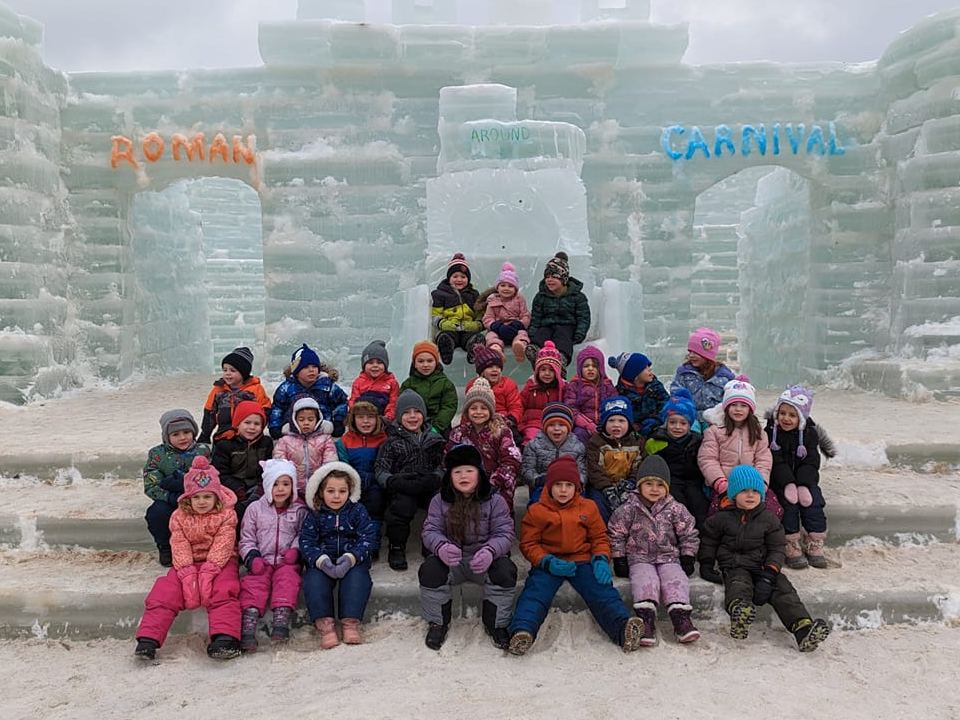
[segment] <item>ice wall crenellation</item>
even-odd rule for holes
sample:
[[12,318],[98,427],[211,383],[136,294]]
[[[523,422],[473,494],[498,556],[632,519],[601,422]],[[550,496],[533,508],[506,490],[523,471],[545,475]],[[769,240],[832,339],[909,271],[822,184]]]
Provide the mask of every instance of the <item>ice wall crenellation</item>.
[[[260,68],[60,74],[42,64],[40,25],[0,5],[0,395],[12,401],[90,380],[182,368],[204,370],[231,343],[256,346],[260,368],[281,368],[293,345],[306,340],[349,375],[364,344],[378,336],[400,349],[425,331],[422,314],[397,312],[398,296],[419,309],[445,255],[457,248],[478,258],[477,285],[490,284],[501,252],[516,253],[530,294],[545,259],[564,246],[597,294],[597,337],[647,351],[665,374],[678,361],[690,329],[704,323],[721,326],[744,367],[763,384],[831,378],[916,397],[960,392],[960,189],[960,10],[925,19],[895,39],[877,63],[786,66],[768,63],[686,66],[687,27],[651,24],[648,1],[589,0],[468,3],[458,0],[397,0],[388,8],[358,0],[302,0],[297,20],[260,24]],[[173,161],[168,147],[174,134],[256,138],[257,162]],[[113,137],[129,137],[139,166],[110,167]],[[167,141],[167,152],[156,162],[144,160],[140,143],[151,131]],[[228,289],[243,297],[231,309]],[[758,128],[770,146],[759,152]],[[459,98],[442,112],[445,94]]]

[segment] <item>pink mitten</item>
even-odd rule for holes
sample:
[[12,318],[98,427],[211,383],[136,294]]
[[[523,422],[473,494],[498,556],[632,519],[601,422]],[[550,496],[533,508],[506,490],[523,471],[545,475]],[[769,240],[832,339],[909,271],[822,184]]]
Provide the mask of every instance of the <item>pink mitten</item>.
[[200,567],[198,579],[200,599],[200,605],[207,608],[212,598],[214,580],[221,573],[221,568],[213,562],[204,562]]
[[797,492],[799,504],[803,507],[810,507],[813,503],[813,497],[808,488],[804,486],[797,486]]
[[784,498],[788,504],[797,505],[799,500],[798,495],[798,486],[794,483],[789,483],[784,486],[783,492]]
[[462,559],[462,552],[460,547],[450,542],[445,542],[437,549],[437,555],[441,561],[449,567],[454,567],[458,565]]
[[184,607],[189,610],[198,608],[201,604],[201,598],[198,581],[198,573],[195,565],[188,565],[177,570],[177,575],[181,585],[181,590],[184,602]]
[[722,495],[726,492],[728,485],[728,481],[724,478],[719,478],[713,483],[713,488],[717,495]]
[[478,575],[485,573],[489,568],[493,560],[493,552],[489,547],[483,546],[475,553],[469,564],[471,571]]
[[291,547],[283,553],[282,559],[285,564],[292,565],[296,565],[299,561],[300,554],[298,549],[294,547]]

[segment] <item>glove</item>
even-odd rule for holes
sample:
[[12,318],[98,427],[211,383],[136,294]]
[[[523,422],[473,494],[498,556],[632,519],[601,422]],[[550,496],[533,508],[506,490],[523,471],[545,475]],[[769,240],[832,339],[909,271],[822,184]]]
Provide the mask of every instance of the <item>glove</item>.
[[679,559],[680,564],[687,577],[691,577],[693,575],[695,567],[695,558],[692,556],[681,555]]
[[257,556],[252,559],[249,565],[249,569],[251,574],[258,576],[265,574],[267,570],[267,565],[262,557]]
[[613,577],[609,561],[606,556],[601,555],[597,555],[593,557],[591,562],[594,576],[598,583],[602,585],[612,585]]
[[390,477],[387,484],[387,489],[395,493],[413,494],[416,474],[408,472],[400,472],[398,473],[393,473]]
[[485,573],[489,568],[493,561],[493,551],[487,546],[483,546],[476,552],[470,561],[469,566],[472,572],[478,575]]
[[322,571],[331,578],[336,578],[335,573],[335,565],[327,555],[322,555],[317,560],[315,564],[318,570]]
[[185,609],[189,610],[199,608],[201,604],[201,599],[198,581],[198,575],[196,566],[191,564],[177,570],[177,577],[180,580]]
[[333,428],[332,437],[341,437],[345,431],[344,422],[341,420],[333,420]]
[[557,577],[573,577],[576,573],[576,565],[574,562],[560,559],[549,553],[541,560],[540,565],[542,569]]
[[629,578],[629,564],[626,557],[613,557],[613,566],[615,577],[625,578]]
[[728,487],[728,481],[724,478],[719,478],[714,482],[713,487],[714,491],[719,495],[723,495],[726,491]]
[[296,565],[299,561],[299,551],[296,547],[291,547],[283,553],[282,558],[283,562],[288,565]]
[[619,492],[615,486],[609,486],[601,491],[611,510],[614,510],[620,506],[622,502]]
[[440,560],[449,567],[455,567],[462,561],[462,551],[460,547],[452,543],[447,542],[440,545],[436,553]]
[[350,553],[344,553],[338,560],[333,569],[333,574],[330,576],[337,579],[342,579],[354,566],[356,563],[356,558]]
[[722,574],[715,569],[715,560],[701,560],[700,565],[700,577],[709,582],[717,584],[723,584],[723,579]]
[[214,579],[221,573],[221,568],[213,562],[204,562],[199,569],[198,579],[200,598],[200,605],[204,607],[208,607],[212,599]]
[[753,603],[757,606],[761,606],[769,602],[777,583],[777,573],[773,570],[769,568],[765,568],[755,580],[754,587]]

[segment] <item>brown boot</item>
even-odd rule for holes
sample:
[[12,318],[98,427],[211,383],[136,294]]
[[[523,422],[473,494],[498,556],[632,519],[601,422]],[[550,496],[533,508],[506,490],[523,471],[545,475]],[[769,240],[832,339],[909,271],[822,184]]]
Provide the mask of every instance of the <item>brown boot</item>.
[[322,649],[330,649],[340,644],[339,638],[337,634],[335,622],[332,617],[325,617],[315,620],[315,626],[320,636],[320,645]]
[[791,533],[786,535],[786,544],[785,548],[786,564],[789,569],[804,569],[808,567],[808,562],[801,546],[801,533]]
[[824,552],[824,547],[827,536],[826,532],[821,533],[808,533],[805,549],[806,556],[811,566],[818,569],[824,569],[828,568],[828,562]]
[[525,361],[525,355],[526,343],[517,337],[512,343],[512,349],[516,363],[521,363]]
[[363,639],[360,630],[360,620],[353,618],[345,618],[341,620],[342,630],[342,636],[344,644],[354,645],[363,644]]

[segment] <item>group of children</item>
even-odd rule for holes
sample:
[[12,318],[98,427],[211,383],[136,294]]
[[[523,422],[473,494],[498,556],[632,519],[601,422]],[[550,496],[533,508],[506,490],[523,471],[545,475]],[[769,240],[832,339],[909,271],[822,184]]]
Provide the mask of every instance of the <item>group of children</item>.
[[[240,347],[223,358],[223,375],[209,392],[200,429],[187,409],[170,410],[160,418],[163,443],[150,450],[144,472],[148,526],[168,573],[155,581],[137,635],[136,655],[153,659],[178,611],[204,606],[210,618],[209,656],[225,659],[258,649],[257,628],[269,608],[272,641],[286,641],[301,589],[322,648],[362,642],[361,624],[372,587],[370,566],[378,560],[382,534],[387,538],[387,562],[396,572],[408,569],[406,548],[417,509],[428,510],[421,534],[423,559],[418,572],[428,648],[440,649],[451,624],[452,586],[469,581],[483,586],[482,624],[496,646],[519,656],[530,648],[560,586],[569,580],[606,634],[626,651],[655,644],[657,608],[664,606],[678,642],[689,643],[701,635],[692,622],[688,580],[698,563],[702,579],[723,584],[732,637],[744,638],[759,606],[769,602],[805,652],[826,638],[830,626],[810,617],[781,568],[826,567],[824,499],[819,487],[819,453],[833,450],[810,416],[813,393],[798,385],[784,390],[761,429],[753,386],[717,360],[720,337],[708,327],[695,331],[668,393],[641,352],[606,358],[590,345],[575,356],[576,375],[568,381],[565,371],[589,326],[589,307],[561,252],[548,263],[530,314],[508,262],[483,299],[473,289],[466,259],[456,254],[433,297],[436,336],[414,345],[408,379],[398,384],[383,341],[368,344],[349,396],[337,384],[338,374],[305,344],[295,351],[271,402],[252,373],[253,355]],[[478,373],[467,385],[458,424],[458,391],[443,372],[457,347],[466,350]],[[521,389],[502,372],[508,345],[518,362],[530,358],[534,373]],[[515,541],[531,566],[521,593],[516,597],[518,570],[509,553]],[[516,536],[514,494],[518,483],[528,487],[529,503]],[[631,579],[632,616],[613,584],[614,575]],[[606,376],[606,365],[618,371],[616,385]]]

